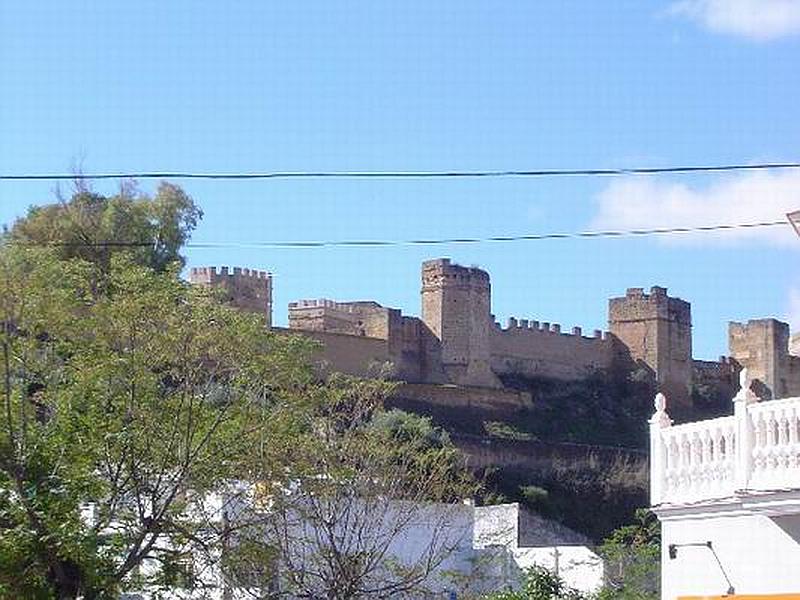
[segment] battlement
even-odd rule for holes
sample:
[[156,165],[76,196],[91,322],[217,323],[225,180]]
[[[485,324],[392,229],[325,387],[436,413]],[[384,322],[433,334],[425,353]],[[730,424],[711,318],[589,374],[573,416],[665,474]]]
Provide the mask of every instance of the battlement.
[[375,301],[362,301],[340,302],[324,299],[305,299],[289,303],[289,329],[312,331],[321,331],[356,336],[363,336],[389,340],[393,324],[398,323],[401,316],[399,310],[384,307]]
[[423,287],[427,286],[446,285],[450,284],[459,285],[467,285],[488,286],[491,278],[487,272],[475,266],[467,267],[453,263],[449,258],[440,258],[422,262],[422,277]]
[[289,310],[292,311],[307,309],[331,309],[342,312],[349,313],[357,313],[364,312],[364,310],[377,309],[384,308],[379,303],[372,301],[340,302],[323,298],[318,299],[303,299],[289,303]]
[[745,323],[729,321],[729,332],[734,333],[748,333],[774,331],[779,335],[786,338],[788,344],[789,334],[789,328],[788,324],[773,318],[764,318],[760,319],[750,319]]
[[652,286],[648,295],[643,288],[628,288],[624,297],[613,298],[609,300],[609,322],[620,322],[637,321],[656,318],[669,320],[691,325],[691,307],[689,303],[679,298],[669,296],[667,288],[656,286]]
[[191,268],[189,274],[189,282],[196,285],[208,285],[225,291],[228,300],[233,306],[266,315],[268,325],[271,325],[272,299],[272,274],[266,271],[246,268],[234,267],[231,271],[229,267],[204,266]]
[[264,271],[254,269],[235,267],[231,271],[229,267],[225,266],[220,267],[212,266],[194,267],[190,269],[190,282],[195,283],[213,283],[227,277],[242,279],[266,280],[271,279],[271,273]]
[[598,330],[593,330],[592,335],[588,336],[583,335],[583,328],[575,326],[568,332],[563,330],[562,326],[558,323],[542,322],[536,320],[520,319],[513,317],[509,317],[505,328],[497,321],[494,322],[495,329],[500,332],[516,332],[525,331],[537,334],[549,334],[581,338],[585,340],[605,340],[609,339],[609,332]]

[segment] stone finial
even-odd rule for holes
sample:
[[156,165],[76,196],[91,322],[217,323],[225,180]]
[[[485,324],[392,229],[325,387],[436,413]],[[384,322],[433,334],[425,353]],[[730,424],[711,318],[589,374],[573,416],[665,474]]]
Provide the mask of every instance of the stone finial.
[[655,395],[654,401],[654,406],[656,413],[665,412],[666,406],[666,396],[660,392]]
[[654,401],[654,406],[655,412],[649,422],[652,426],[663,427],[668,427],[672,424],[672,420],[669,417],[666,411],[666,407],[667,401],[666,396],[660,392],[656,394]]
[[741,402],[747,404],[760,401],[758,397],[751,389],[751,381],[747,368],[742,368],[739,374],[739,382],[740,388],[739,390],[733,399],[734,403]]

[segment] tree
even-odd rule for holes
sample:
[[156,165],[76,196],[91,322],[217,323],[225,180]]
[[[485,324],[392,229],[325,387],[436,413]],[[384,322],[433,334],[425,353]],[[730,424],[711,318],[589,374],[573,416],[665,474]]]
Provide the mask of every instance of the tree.
[[527,570],[524,576],[521,588],[517,590],[510,590],[494,592],[485,597],[485,600],[583,600],[584,596],[579,592],[567,586],[557,574],[541,566],[534,566]]
[[265,496],[263,528],[253,528],[248,538],[242,530],[239,540],[246,539],[249,544],[262,540],[264,553],[272,551],[278,556],[277,572],[270,573],[283,592],[295,597],[341,600],[363,598],[423,597],[435,583],[438,569],[463,541],[465,529],[458,527],[462,499],[475,493],[475,483],[462,468],[460,456],[445,434],[432,426],[428,419],[396,411],[384,412],[381,403],[393,385],[383,381],[361,381],[334,375],[323,390],[316,413],[312,415],[307,435],[294,440],[294,455],[305,470],[287,485],[274,486]]
[[163,181],[153,197],[140,193],[133,184],[121,186],[118,195],[102,196],[81,185],[76,186],[75,192],[69,200],[63,199],[51,205],[31,207],[26,217],[19,219],[11,229],[11,238],[20,243],[55,247],[60,258],[81,258],[97,265],[103,274],[108,271],[112,256],[124,253],[135,263],[164,273],[175,261],[183,265],[180,249],[186,243],[202,216],[202,211],[180,187]]
[[310,342],[302,338],[271,334],[259,317],[237,312],[216,302],[208,293],[182,284],[173,268],[159,274],[131,261],[131,256],[109,256],[105,294],[91,293],[98,263],[62,259],[64,249],[0,246],[0,545],[0,596],[12,598],[107,598],[122,590],[172,584],[187,562],[206,555],[209,564],[218,559],[228,533],[223,519],[208,517],[208,498],[239,481],[270,481],[291,476],[290,442],[317,386],[309,367]]
[[613,532],[604,542],[598,551],[606,563],[607,584],[601,594],[601,599],[647,600],[657,600],[660,596],[660,525],[655,515],[647,509],[637,509],[634,524],[621,527]]

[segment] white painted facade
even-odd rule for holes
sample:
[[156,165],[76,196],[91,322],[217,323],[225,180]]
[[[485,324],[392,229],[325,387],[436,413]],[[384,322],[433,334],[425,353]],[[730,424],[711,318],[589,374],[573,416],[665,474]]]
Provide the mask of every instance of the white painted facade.
[[655,398],[656,411],[650,421],[651,467],[651,504],[662,524],[662,599],[673,600],[681,596],[723,595],[731,587],[739,594],[800,593],[800,397],[761,402],[750,390],[747,373],[743,370],[732,416],[673,426],[666,411],[666,399],[660,394]]
[[[556,571],[570,587],[589,593],[597,592],[603,585],[604,568],[602,561],[589,547],[587,538],[561,525],[528,512],[515,503],[481,507],[466,504],[420,504],[419,513],[393,541],[386,556],[389,560],[412,565],[430,546],[432,537],[442,522],[447,522],[447,530],[439,533],[445,543],[455,548],[425,582],[426,597],[454,599],[519,585],[525,570],[536,564]],[[202,574],[203,589],[162,591],[158,598],[228,600],[251,599],[261,595],[259,590],[238,588],[225,581],[219,569],[208,565],[196,564],[195,569]],[[215,495],[212,504],[229,514],[248,510],[238,499],[232,505]],[[152,592],[129,593],[125,598],[147,600],[157,597]],[[385,511],[386,527],[391,527],[392,500]],[[302,529],[293,533],[301,547],[305,546]]]

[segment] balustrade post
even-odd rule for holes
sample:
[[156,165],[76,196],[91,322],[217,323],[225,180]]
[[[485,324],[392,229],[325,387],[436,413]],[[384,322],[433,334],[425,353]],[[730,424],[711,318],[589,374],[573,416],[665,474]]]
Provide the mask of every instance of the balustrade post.
[[650,502],[654,507],[663,501],[663,487],[666,468],[666,454],[667,450],[663,442],[662,429],[672,426],[672,421],[666,412],[666,397],[660,392],[655,397],[654,402],[655,412],[649,421],[650,429]]
[[740,388],[733,399],[736,430],[735,473],[734,477],[736,490],[744,490],[748,488],[752,470],[753,434],[753,428],[748,408],[752,404],[760,400],[750,388],[751,383],[748,376],[747,369],[742,368],[739,378]]

